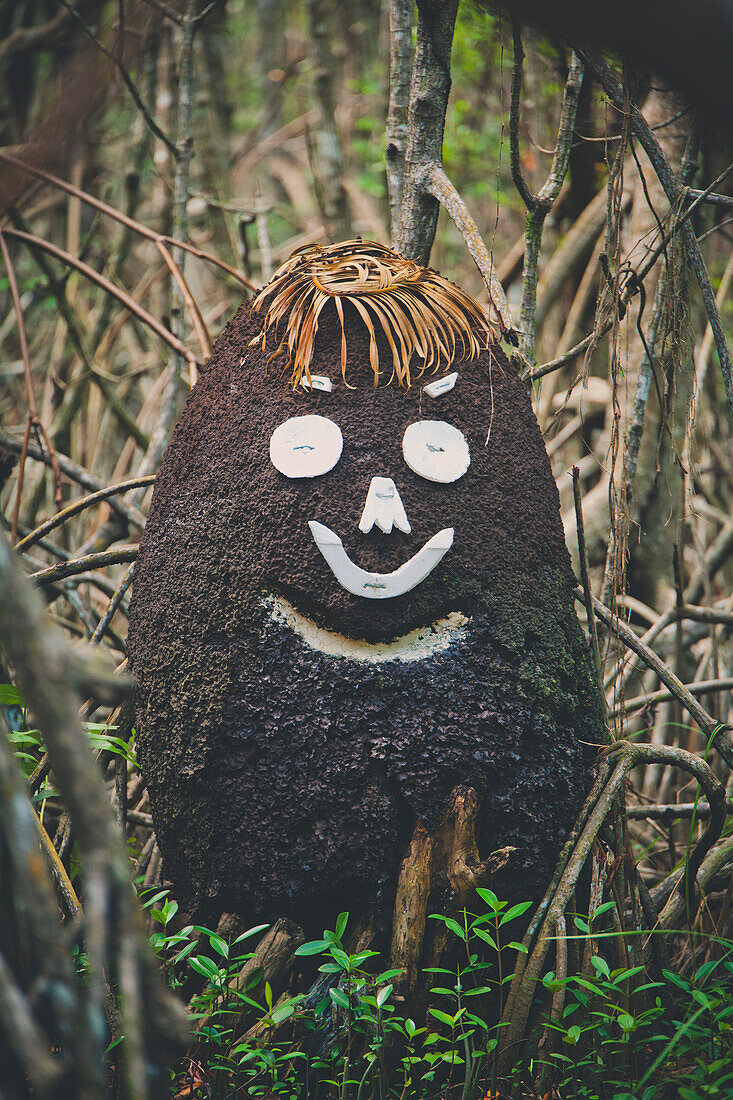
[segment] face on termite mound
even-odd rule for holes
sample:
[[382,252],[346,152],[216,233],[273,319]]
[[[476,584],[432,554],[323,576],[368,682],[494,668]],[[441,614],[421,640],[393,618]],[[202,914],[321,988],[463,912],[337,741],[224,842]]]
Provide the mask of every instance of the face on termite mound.
[[[240,456],[242,501],[249,525],[246,566],[258,591],[280,595],[317,625],[352,638],[386,642],[455,614],[470,616],[482,609],[503,572],[524,573],[539,565],[558,533],[557,503],[539,433],[519,383],[502,355],[492,349],[443,371],[415,377],[410,388],[374,384],[369,370],[345,381],[325,338],[313,359],[313,386],[291,388],[285,380],[262,376],[262,359],[258,353],[245,354],[239,393],[254,392],[241,412],[240,438],[248,441]],[[350,338],[357,355],[360,332]],[[324,378],[331,388],[316,388]]]
[[192,400],[160,479],[172,495],[190,490],[191,510],[179,526],[200,524],[207,497],[220,501],[211,517],[211,546],[226,538],[225,566],[233,593],[282,598],[310,623],[350,638],[385,643],[450,616],[471,616],[512,598],[502,588],[511,576],[533,576],[543,567],[567,569],[554,482],[529,400],[481,307],[447,280],[374,243],[355,241],[296,254],[284,264],[250,306],[239,311],[222,338]]

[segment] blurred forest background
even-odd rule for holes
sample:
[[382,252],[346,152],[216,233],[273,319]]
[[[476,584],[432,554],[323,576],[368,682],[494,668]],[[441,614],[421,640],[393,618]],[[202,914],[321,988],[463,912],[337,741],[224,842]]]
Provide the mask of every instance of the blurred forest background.
[[[190,1001],[210,981],[204,1015],[222,1007],[216,990],[235,978],[213,948],[217,971],[177,976],[198,943],[228,943],[229,931],[193,929],[176,917],[135,757],[130,705],[124,687],[126,608],[153,476],[188,391],[236,305],[300,247],[357,237],[390,243],[391,227],[385,148],[393,55],[393,109],[401,48],[409,56],[411,34],[394,34],[413,6],[398,0],[186,0],[171,7],[162,0],[6,0],[0,6],[0,243],[0,497],[4,526],[55,625],[74,643],[89,641],[109,654],[109,665],[74,672],[56,635],[48,634],[4,557],[0,593],[2,707],[35,819],[1,812],[2,871],[22,899],[22,868],[10,851],[22,834],[30,859],[39,826],[52,873],[49,883],[68,928],[87,906],[110,925],[90,989],[101,1005],[106,965],[119,975],[147,973],[136,914],[107,904],[127,872],[147,900],[147,932],[169,975]],[[624,985],[626,1023],[618,1034],[631,1096],[729,1096],[733,1075],[729,1029],[712,1024],[733,1009],[725,981],[711,994],[704,981],[730,980],[733,847],[725,817],[733,756],[727,738],[733,682],[733,463],[730,366],[733,188],[730,144],[652,70],[572,54],[572,48],[464,0],[455,25],[442,164],[490,253],[519,332],[518,367],[526,378],[556,477],[568,543],[578,574],[587,561],[585,609],[598,599],[597,657],[614,738],[653,746],[627,761],[626,815],[615,816],[614,839],[596,842],[592,898],[614,936],[631,927],[688,928],[656,957],[657,973],[673,973],[698,1015],[669,1016],[682,1033],[664,1057],[653,1043],[669,1000],[644,1031],[644,996]],[[18,1043],[9,1095],[26,1095],[19,1081],[38,1072],[32,1095],[56,1095],[57,1057],[36,1058],[45,1021],[9,1024],[7,960],[28,950],[33,980],[66,981],[25,937],[36,899],[7,903],[0,945],[0,1022]],[[598,1035],[567,1038],[589,1005],[566,994],[574,962],[556,948],[548,992],[560,1057],[526,1095],[623,1096],[623,1087],[579,1082]],[[94,774],[66,772],[55,754],[52,696],[63,683],[82,692],[85,733],[102,765],[115,828],[102,827],[85,801]],[[490,308],[487,286],[456,223],[442,210],[429,263]],[[176,1081],[180,1096],[229,1095],[236,1060],[230,1043],[211,1071],[199,1039]],[[428,1058],[422,1086],[401,1077],[395,1095],[479,1095],[479,1073],[443,1078]],[[254,1095],[299,1095],[286,1072],[263,1057],[247,1063],[247,1086]],[[272,996],[287,1007],[291,971],[285,966],[247,987],[274,1031]],[[145,1096],[130,1031],[133,977],[123,1031],[132,1045],[123,1095]],[[181,1020],[160,991],[139,994],[140,1003],[168,1005],[156,1018],[167,1037],[180,1036]],[[373,1086],[322,1085],[320,1095],[393,1096],[381,1075]],[[576,972],[605,980],[597,941],[588,938]],[[693,853],[702,898],[673,894]],[[648,157],[638,118],[658,142],[664,169]],[[617,966],[647,965],[637,940]],[[87,1079],[76,1095],[97,1095],[91,1053]],[[692,1039],[710,1014],[703,1060]],[[91,888],[95,859],[105,866],[101,896]],[[608,1021],[622,1011],[604,985]],[[127,854],[110,856],[121,828]],[[494,1064],[486,1094],[500,1095]],[[114,919],[129,949],[119,956]],[[28,729],[26,703],[43,733]]]

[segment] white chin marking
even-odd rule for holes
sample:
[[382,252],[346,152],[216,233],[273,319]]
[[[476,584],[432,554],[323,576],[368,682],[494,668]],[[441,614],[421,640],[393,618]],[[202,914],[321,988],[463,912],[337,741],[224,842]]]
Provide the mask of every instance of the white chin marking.
[[443,529],[434,536],[411,558],[397,569],[389,573],[373,573],[360,568],[350,559],[343,546],[342,540],[328,527],[316,521],[309,521],[309,527],[318,548],[341,586],[354,595],[371,599],[384,599],[399,596],[414,588],[428,576],[452,546],[454,535],[453,528]]
[[426,627],[418,628],[391,642],[371,643],[321,628],[299,612],[285,598],[272,595],[264,598],[263,602],[276,622],[283,624],[299,636],[309,648],[329,656],[344,658],[364,663],[376,664],[389,661],[412,662],[424,659],[445,650],[463,638],[469,619],[459,612],[453,612]]

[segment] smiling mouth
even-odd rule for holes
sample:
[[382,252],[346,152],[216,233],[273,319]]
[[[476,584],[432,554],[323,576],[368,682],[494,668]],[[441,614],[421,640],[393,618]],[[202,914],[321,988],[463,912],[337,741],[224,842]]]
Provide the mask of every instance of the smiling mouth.
[[417,586],[432,572],[452,545],[454,536],[454,528],[447,528],[439,531],[412,557],[400,567],[389,573],[369,572],[357,566],[346,553],[341,539],[327,526],[312,520],[308,524],[317,546],[340,585],[354,595],[372,599],[383,599],[397,597]]

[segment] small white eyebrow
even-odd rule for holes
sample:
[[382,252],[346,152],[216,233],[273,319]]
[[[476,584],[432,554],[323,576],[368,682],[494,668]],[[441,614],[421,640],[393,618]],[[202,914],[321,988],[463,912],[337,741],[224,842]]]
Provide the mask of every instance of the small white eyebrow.
[[309,382],[305,375],[301,379],[301,386],[306,389],[310,389],[330,393],[333,389],[333,384],[329,377],[312,374]]
[[458,377],[458,372],[454,372],[442,378],[432,382],[424,386],[424,393],[435,399],[454,388]]

